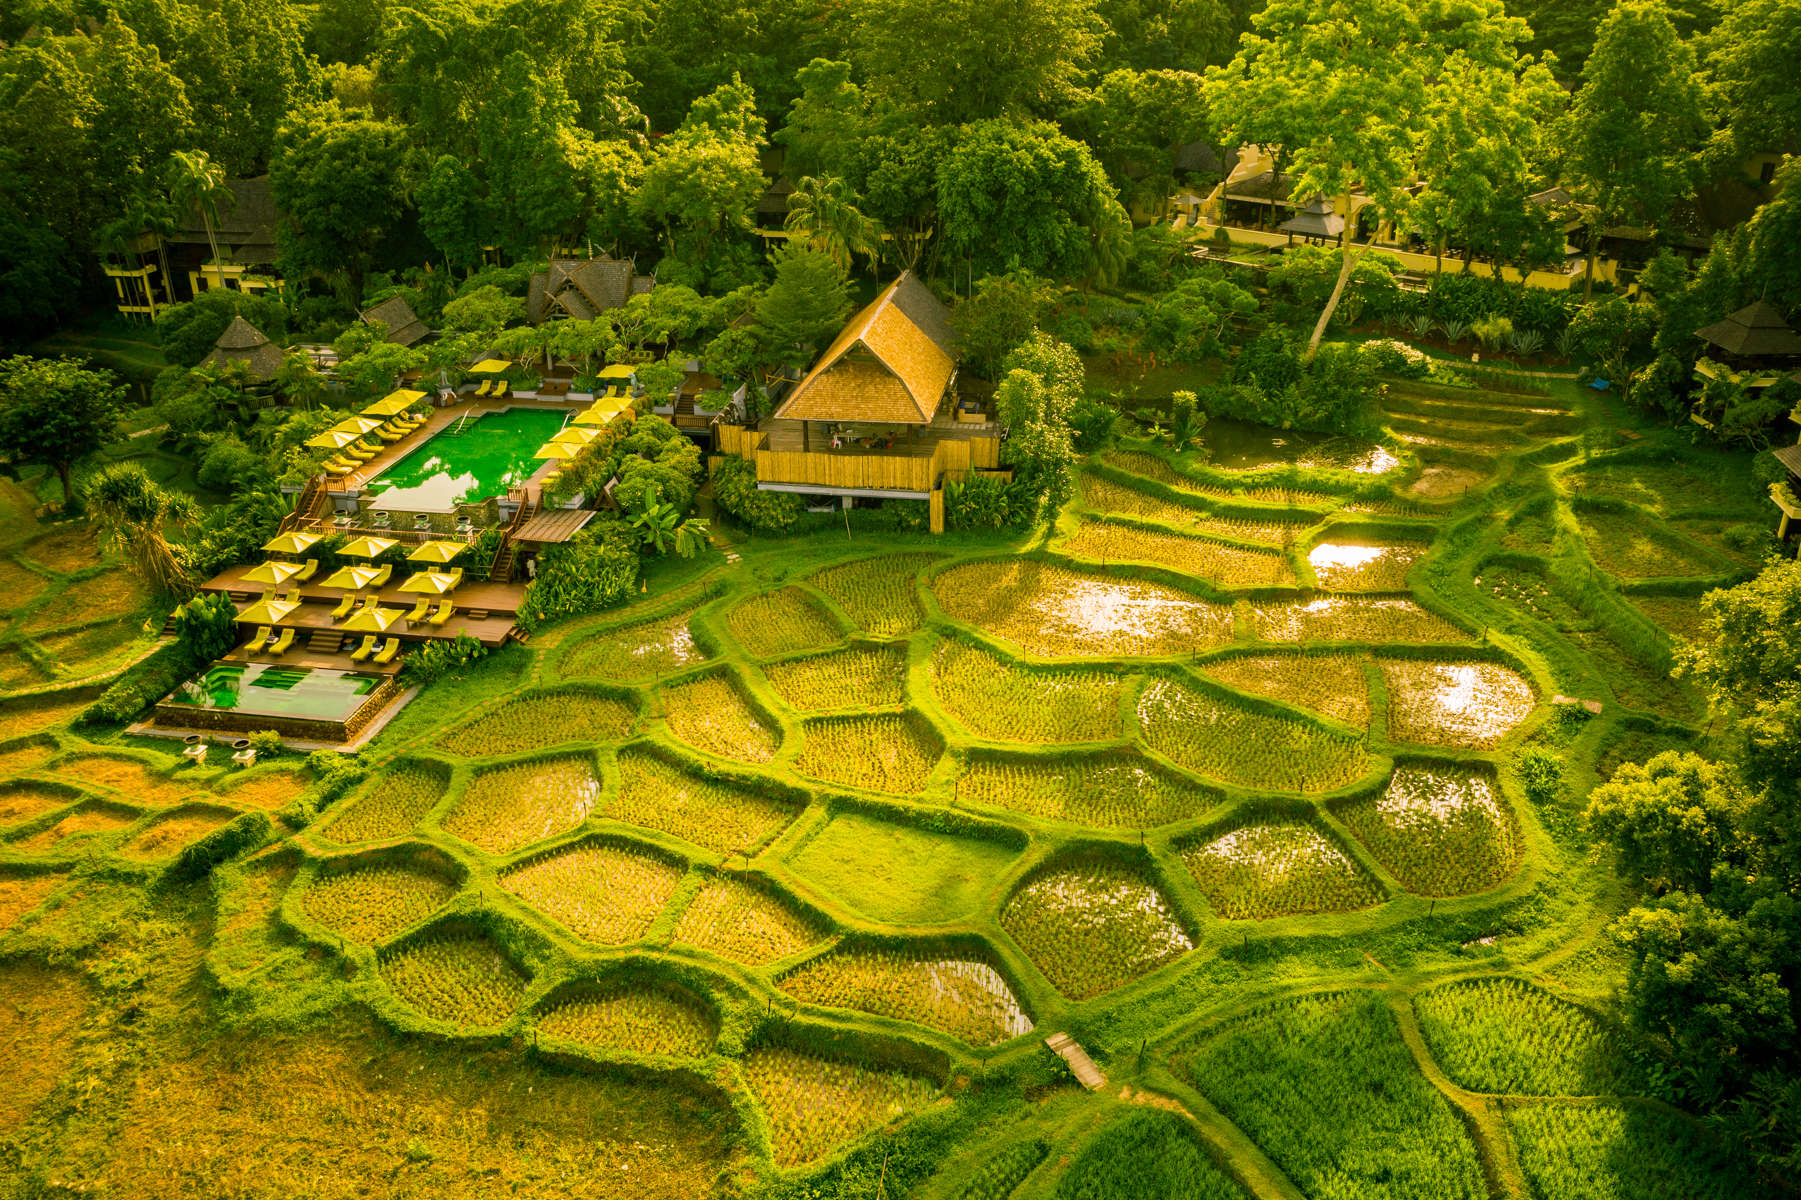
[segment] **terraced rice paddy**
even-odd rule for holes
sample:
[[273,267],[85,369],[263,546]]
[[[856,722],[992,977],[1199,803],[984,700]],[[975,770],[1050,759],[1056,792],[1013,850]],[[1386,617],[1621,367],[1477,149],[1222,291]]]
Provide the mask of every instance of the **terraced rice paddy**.
[[500,885],[586,942],[607,945],[639,941],[675,891],[684,871],[679,865],[626,844],[600,839],[588,839],[533,857],[501,873]]
[[421,763],[403,762],[397,766],[377,775],[353,798],[343,804],[337,816],[325,825],[322,834],[329,840],[343,845],[398,837],[414,829],[443,796],[448,782],[448,774],[440,767]]
[[719,778],[693,773],[645,750],[626,750],[619,755],[620,787],[598,810],[595,815],[674,835],[717,854],[753,851],[765,843],[796,816],[796,807],[751,787]]
[[449,732],[437,744],[447,752],[467,757],[486,757],[540,749],[572,742],[602,742],[618,740],[630,731],[637,717],[633,708],[624,701],[579,690],[568,689],[546,692],[507,701]]
[[710,655],[693,634],[689,623],[694,613],[690,610],[588,635],[572,643],[561,658],[561,675],[573,678],[598,678],[625,683],[649,682],[706,660]]
[[1630,603],[1674,640],[1692,640],[1698,637],[1703,627],[1698,596],[1665,596],[1635,595],[1630,597]]
[[741,684],[730,673],[716,672],[666,687],[663,694],[663,708],[671,733],[694,748],[729,759],[755,763],[766,762],[773,758],[780,743],[780,730],[755,708]]
[[1505,1109],[1507,1125],[1518,1147],[1521,1166],[1536,1194],[1579,1200],[1727,1200],[1759,1194],[1759,1185],[1747,1175],[1744,1165],[1683,1117],[1639,1106],[1607,1105],[1576,1107],[1551,1103]]
[[1201,668],[1206,675],[1236,690],[1256,694],[1319,713],[1360,729],[1369,726],[1368,686],[1365,671],[1366,658],[1359,654],[1289,654],[1236,655],[1210,660]]
[[1378,860],[1405,888],[1424,895],[1447,896],[1478,892],[1506,880],[1518,865],[1522,845],[1514,816],[1489,773],[1454,765],[1398,764],[1389,783],[1380,793],[1343,804],[1339,815]]
[[1208,581],[1222,588],[1230,590],[1286,585],[1295,581],[1287,560],[1276,551],[1247,548],[1205,538],[1173,533],[1112,521],[1085,520],[1074,535],[1062,541],[1061,549],[1071,556],[1099,562],[1144,562]]
[[119,845],[118,852],[124,857],[142,862],[154,862],[168,859],[221,828],[239,815],[235,810],[202,806],[190,806],[160,814],[153,818]]
[[939,1091],[935,1083],[902,1071],[829,1059],[778,1046],[753,1048],[744,1060],[745,1077],[769,1121],[775,1159],[779,1166],[792,1167],[816,1160],[841,1144],[910,1114],[928,1105]]
[[1029,560],[972,563],[952,568],[935,577],[932,587],[940,605],[948,616],[1018,645],[1029,654],[1041,657],[1167,655],[1222,644],[1232,637],[1231,607],[1210,602],[1159,584],[1077,572],[1061,566]]
[[1276,505],[1317,506],[1331,503],[1334,498],[1330,494],[1280,486],[1251,484],[1230,486],[1206,483],[1178,472],[1165,460],[1156,455],[1140,451],[1118,450],[1103,453],[1102,460],[1106,464],[1194,494],[1228,500],[1245,500]]
[[40,905],[66,878],[61,872],[43,872],[28,874],[0,871],[0,932],[9,930],[25,916]]
[[1618,1041],[1597,1016],[1520,979],[1497,978],[1454,982],[1419,994],[1414,1002],[1421,1030],[1436,1062],[1457,1085],[1476,1092],[1515,1095],[1548,1096],[1606,1095],[1641,1090]]
[[796,954],[826,937],[827,927],[766,886],[724,874],[710,878],[683,911],[672,938],[675,943],[696,947],[746,965],[758,966]]
[[23,823],[80,799],[79,793],[52,786],[20,780],[0,788],[0,828]]
[[1157,679],[1146,685],[1139,703],[1139,716],[1146,744],[1187,768],[1223,782],[1266,790],[1313,793],[1333,790],[1362,776],[1370,764],[1361,739],[1335,733],[1295,716],[1257,710],[1236,699],[1225,699],[1172,680]]
[[731,635],[754,658],[772,658],[825,647],[840,641],[843,635],[835,623],[813,598],[800,588],[790,587],[742,601],[729,612],[726,622]]
[[1031,1031],[1033,1025],[1006,981],[988,962],[966,957],[943,957],[922,951],[840,949],[808,962],[781,977],[780,989],[806,1003],[865,1011],[938,1029],[977,1047],[996,1044]]
[[902,794],[922,791],[943,750],[942,739],[918,713],[815,718],[802,724],[803,746],[793,765],[802,776],[874,791]]
[[435,934],[409,941],[381,957],[381,976],[404,1003],[425,1017],[444,1022],[480,1027],[500,1026],[512,1018],[524,994],[529,979],[484,935],[471,933]]
[[1319,518],[1313,514],[1289,514],[1277,509],[1261,510],[1205,507],[1201,502],[1181,503],[1093,473],[1083,474],[1080,485],[1085,502],[1092,510],[1161,522],[1194,533],[1277,546],[1291,542]]
[[77,847],[94,848],[99,841],[133,823],[140,815],[136,810],[98,802],[87,802],[67,811],[49,825],[13,835],[11,843],[17,850],[31,854],[66,853]]
[[1182,1118],[1167,1112],[1142,1108],[1119,1117],[1086,1145],[1059,1179],[1054,1200],[1245,1200],[1246,1194],[1202,1149]]
[[921,628],[925,614],[915,592],[917,576],[941,558],[934,554],[895,554],[859,560],[820,571],[808,579],[811,584],[833,600],[867,634],[878,639],[896,637]]
[[578,985],[565,991],[536,1017],[534,1024],[542,1036],[567,1040],[603,1050],[682,1058],[698,1058],[710,1052],[716,1035],[716,1022],[705,1004],[687,991],[644,983],[620,982]]
[[773,689],[792,707],[806,712],[853,708],[899,706],[906,698],[907,649],[904,644],[875,646],[859,645],[843,650],[770,664],[763,669]]
[[505,854],[576,828],[594,810],[601,793],[601,782],[589,758],[566,756],[490,768],[476,773],[463,793],[442,820],[444,830],[490,853]]
[[1385,597],[1332,597],[1309,600],[1254,602],[1248,605],[1255,638],[1264,641],[1306,643],[1329,642],[1383,643],[1440,643],[1470,641],[1470,635],[1409,599]]
[[1187,953],[1194,946],[1158,886],[1127,866],[1096,860],[1042,872],[1015,893],[1002,911],[1001,924],[1059,991],[1072,999],[1085,999],[1118,988]]
[[1583,540],[1595,562],[1602,570],[1623,579],[1708,576],[1724,573],[1721,568],[1673,534],[1650,527],[1631,514],[1591,510],[1578,513],[1578,522]]
[[1144,829],[1201,816],[1219,803],[1218,795],[1170,774],[1130,752],[1108,752],[1070,757],[1048,758],[974,755],[956,785],[958,804],[981,806],[1089,827],[1113,829]]
[[975,735],[996,740],[1038,743],[1090,742],[1119,737],[1122,676],[1099,671],[1027,669],[969,642],[952,638],[941,642],[931,657],[931,678],[934,692],[947,711]]
[[419,865],[399,859],[353,866],[346,869],[324,868],[301,895],[301,908],[308,918],[350,941],[368,944],[385,942],[436,912],[458,889],[442,867]]
[[180,777],[171,777],[155,771],[139,759],[97,754],[72,756],[56,761],[54,772],[58,779],[115,791],[133,802],[157,806],[172,804],[201,789]]
[[1358,911],[1383,901],[1383,889],[1338,844],[1310,823],[1273,819],[1242,825],[1191,844],[1181,850],[1182,859],[1217,915],[1227,919],[1263,919],[1290,915]]
[[1405,590],[1407,574],[1424,556],[1428,546],[1420,542],[1398,542],[1384,543],[1347,540],[1317,542],[1308,553],[1308,559],[1320,587],[1341,592],[1396,592]]
[[303,792],[308,785],[308,781],[299,769],[280,768],[259,771],[232,779],[217,786],[218,793],[237,802],[268,810],[280,809]]
[[1497,664],[1384,658],[1379,660],[1388,691],[1388,722],[1390,737],[1398,741],[1471,748],[1493,748],[1536,707],[1536,694],[1530,682],[1513,670]]

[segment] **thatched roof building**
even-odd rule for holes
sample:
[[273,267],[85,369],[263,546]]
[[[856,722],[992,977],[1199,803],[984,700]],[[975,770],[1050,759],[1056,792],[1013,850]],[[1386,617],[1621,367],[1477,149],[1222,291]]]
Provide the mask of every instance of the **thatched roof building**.
[[284,362],[284,352],[241,316],[236,315],[217,340],[214,349],[203,362],[207,365],[234,363],[243,365],[254,379],[265,382],[273,380]]

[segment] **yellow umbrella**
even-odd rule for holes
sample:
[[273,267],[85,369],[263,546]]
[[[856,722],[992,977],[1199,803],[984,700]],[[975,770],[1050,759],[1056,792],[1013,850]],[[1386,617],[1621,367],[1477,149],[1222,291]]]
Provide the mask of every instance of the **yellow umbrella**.
[[542,446],[536,451],[534,458],[544,460],[566,461],[577,457],[579,453],[577,448],[561,443],[551,442]]
[[381,572],[372,566],[343,566],[317,586],[329,589],[358,591],[370,585]]
[[579,448],[585,446],[597,438],[600,434],[596,430],[571,426],[560,431],[551,439],[552,443],[569,445]]
[[628,380],[635,372],[635,368],[628,364],[610,364],[603,367],[597,377],[604,380]]
[[428,595],[442,595],[452,590],[460,581],[458,576],[450,574],[425,571],[416,573],[407,578],[397,590],[404,593],[416,593]]
[[407,556],[409,562],[449,563],[470,548],[465,543],[443,540],[435,540],[424,543]]
[[321,535],[304,532],[289,532],[280,534],[264,545],[262,549],[268,552],[278,553],[303,554],[321,539]]
[[584,410],[572,419],[571,425],[581,427],[598,427],[607,425],[618,416],[617,410],[605,409],[598,403]]
[[238,614],[238,621],[249,624],[262,625],[276,625],[300,606],[295,602],[276,599],[257,601]]
[[330,429],[308,440],[305,444],[311,448],[339,450],[357,441],[360,435],[339,429]]
[[469,369],[471,373],[480,374],[498,374],[510,368],[513,364],[510,360],[503,360],[495,358],[481,360]]
[[381,427],[384,422],[367,417],[353,416],[344,419],[332,427],[332,431],[336,432],[340,431],[350,433],[358,437],[362,436]]
[[241,581],[269,584],[278,586],[284,584],[304,569],[300,564],[276,560],[263,562],[240,576]]
[[341,628],[347,631],[364,632],[384,632],[405,613],[400,608],[358,607],[343,623]]
[[371,536],[363,536],[344,544],[337,553],[344,557],[374,559],[398,544],[398,540]]
[[400,389],[366,407],[362,411],[365,416],[383,418],[392,417],[407,410],[415,403],[425,397],[426,392],[407,389]]

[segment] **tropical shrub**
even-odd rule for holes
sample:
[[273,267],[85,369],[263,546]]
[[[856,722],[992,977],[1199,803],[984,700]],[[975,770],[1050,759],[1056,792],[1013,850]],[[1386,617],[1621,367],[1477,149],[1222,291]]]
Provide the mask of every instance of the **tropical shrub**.
[[611,525],[597,529],[591,526],[560,546],[547,546],[539,556],[537,574],[529,589],[519,622],[529,631],[538,628],[543,622],[574,614],[596,611],[617,603],[637,589],[640,560],[635,548],[610,535]]
[[431,683],[455,668],[467,665],[485,654],[487,649],[471,635],[462,632],[453,640],[433,639],[404,658],[401,674],[402,680],[410,686],[421,686]]
[[804,501],[794,493],[760,491],[756,485],[755,465],[739,457],[727,457],[713,473],[714,494],[719,507],[756,531],[779,533],[793,529],[804,513]]

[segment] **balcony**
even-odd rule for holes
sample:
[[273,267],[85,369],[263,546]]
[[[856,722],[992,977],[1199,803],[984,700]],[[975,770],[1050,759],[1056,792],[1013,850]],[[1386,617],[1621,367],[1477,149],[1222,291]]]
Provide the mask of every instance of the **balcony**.
[[923,436],[905,438],[883,448],[848,443],[836,449],[821,445],[815,437],[804,440],[814,448],[771,448],[772,434],[755,435],[754,455],[759,487],[770,490],[886,496],[896,498],[926,499],[946,473],[998,466],[999,439],[992,433],[974,436],[943,433],[933,428]]

